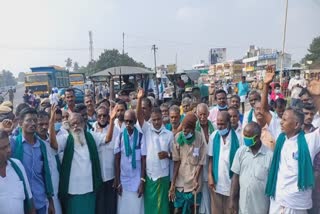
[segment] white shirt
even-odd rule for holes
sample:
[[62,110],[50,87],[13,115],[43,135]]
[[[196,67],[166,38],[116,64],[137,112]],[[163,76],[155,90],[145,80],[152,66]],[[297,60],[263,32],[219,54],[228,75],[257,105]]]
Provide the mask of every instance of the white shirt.
[[[99,159],[100,161],[101,173],[103,181],[104,182],[108,181],[113,179],[115,175],[114,170],[114,146],[115,140],[112,139],[109,143],[105,143],[101,144],[98,148]],[[96,126],[97,128],[97,122],[93,123],[94,131],[91,131],[91,134],[96,135],[103,139],[104,138],[106,137],[107,132],[109,128],[109,124],[104,128],[103,128],[102,132],[98,132]]]
[[59,99],[58,95],[55,93],[51,94],[50,94],[49,98],[50,100],[50,104],[53,105],[58,105]]
[[[1,214],[24,214],[24,202],[25,196],[23,182],[19,178],[19,177],[9,161],[7,161],[6,172],[6,177],[0,177],[0,209]],[[24,168],[20,161],[16,159],[11,159],[17,164],[23,175],[27,191],[30,200],[32,198],[32,194],[26,173]]]
[[313,126],[317,128],[320,127],[320,116],[319,112],[317,112],[314,117],[312,124]]
[[[229,158],[231,143],[231,132],[228,133],[225,144],[222,137],[220,137],[220,152],[219,156],[218,173],[218,181],[216,185],[216,192],[223,195],[227,196],[231,196],[230,195],[231,180],[229,176],[230,166]],[[213,155],[213,140],[217,132],[217,130],[211,134],[209,138],[208,151],[208,155],[212,157]]]
[[[242,127],[244,128],[248,123],[248,117],[250,112],[252,108],[250,110],[245,112],[243,118]],[[253,111],[252,118],[252,122],[257,122],[254,112]]]
[[307,83],[305,79],[303,78],[298,79],[294,78],[291,78],[288,85],[288,90],[291,91],[291,98],[293,98],[298,99],[299,97],[300,91],[301,93],[302,88],[300,87],[294,86],[298,84],[304,88],[307,86]]
[[[80,194],[85,194],[93,191],[92,174],[92,165],[89,150],[87,144],[81,145],[77,143],[74,143],[74,152],[71,167],[69,182],[69,186],[68,193],[73,195]],[[58,144],[58,153],[62,152],[65,148],[67,143],[67,138],[63,137],[57,138]],[[97,148],[103,143],[105,143],[104,139],[98,135],[92,134],[96,144]],[[61,139],[64,140],[65,141],[61,141]]]
[[[129,157],[126,156],[124,142],[122,133],[121,132],[118,138],[116,139],[114,153],[116,154],[121,152],[120,169],[120,180],[124,191],[137,192],[140,183],[141,169],[141,156],[145,156],[146,155],[146,151],[145,140],[144,136],[142,135],[141,139],[141,141],[139,136],[138,135],[138,140],[135,151],[136,157],[136,166],[135,170],[132,166],[132,158],[131,154]],[[129,138],[129,142],[131,149],[133,145],[133,135],[134,137],[133,133]],[[138,132],[142,134],[142,133],[140,131]]]
[[[311,188],[305,191],[299,191],[298,186],[298,160],[293,157],[298,151],[297,138],[298,134],[285,141],[282,149],[278,173],[277,185],[276,188],[275,199],[277,203],[281,204],[281,206],[288,207],[292,209],[300,209],[304,210],[312,208],[312,201],[311,196],[312,192]],[[320,129],[316,129],[315,131],[311,133],[305,134],[306,141],[308,145],[309,150],[312,162],[315,156],[320,150]],[[274,127],[281,127],[277,120],[272,119],[269,126],[269,129],[273,136],[276,136],[276,140],[281,132],[282,131]]]
[[155,181],[159,178],[169,176],[170,166],[170,160],[166,159],[160,160],[157,154],[162,151],[169,152],[171,153],[174,138],[172,132],[166,130],[164,126],[162,128],[160,134],[154,133],[156,132],[152,130],[153,126],[149,124],[144,122],[142,128],[145,138],[147,151],[146,164],[146,170],[148,177]]

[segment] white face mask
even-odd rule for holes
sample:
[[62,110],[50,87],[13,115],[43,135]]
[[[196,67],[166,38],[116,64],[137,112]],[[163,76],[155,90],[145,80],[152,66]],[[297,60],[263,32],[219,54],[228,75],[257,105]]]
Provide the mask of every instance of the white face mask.
[[296,80],[297,79],[300,79],[300,75],[295,75]]

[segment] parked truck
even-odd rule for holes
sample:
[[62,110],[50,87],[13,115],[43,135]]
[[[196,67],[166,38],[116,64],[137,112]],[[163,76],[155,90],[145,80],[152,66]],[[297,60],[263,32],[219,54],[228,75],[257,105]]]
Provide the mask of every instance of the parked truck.
[[32,72],[27,72],[25,76],[25,87],[27,90],[31,90],[33,91],[35,95],[37,95],[41,97],[48,97],[53,87],[60,88],[67,88],[70,86],[69,77],[69,72],[63,68],[58,66],[49,66],[45,67],[34,67],[30,68]]

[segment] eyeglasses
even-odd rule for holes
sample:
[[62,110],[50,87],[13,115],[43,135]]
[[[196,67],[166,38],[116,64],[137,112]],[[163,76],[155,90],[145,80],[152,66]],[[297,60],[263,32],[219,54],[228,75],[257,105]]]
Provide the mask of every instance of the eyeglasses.
[[125,123],[133,124],[134,122],[134,120],[124,120]]
[[105,118],[109,115],[105,114],[102,114],[98,115],[98,118],[102,118],[103,116]]

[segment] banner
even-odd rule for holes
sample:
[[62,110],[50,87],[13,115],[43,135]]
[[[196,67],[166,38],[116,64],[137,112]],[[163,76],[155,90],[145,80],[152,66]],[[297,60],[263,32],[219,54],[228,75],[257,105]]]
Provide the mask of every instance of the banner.
[[217,63],[221,63],[226,61],[226,48],[212,48],[211,50],[210,48],[209,57],[209,63],[212,65]]

